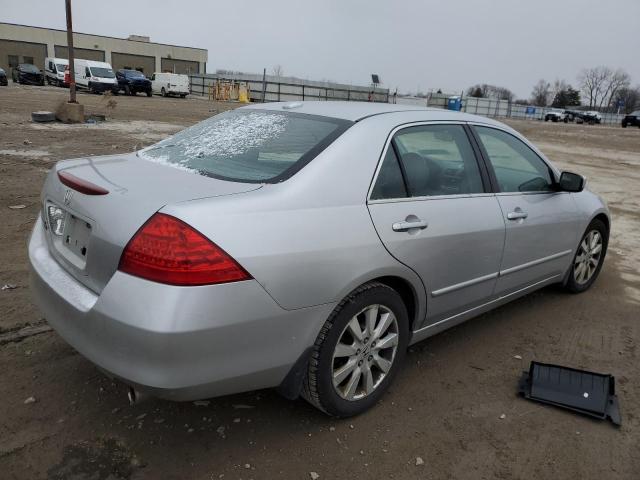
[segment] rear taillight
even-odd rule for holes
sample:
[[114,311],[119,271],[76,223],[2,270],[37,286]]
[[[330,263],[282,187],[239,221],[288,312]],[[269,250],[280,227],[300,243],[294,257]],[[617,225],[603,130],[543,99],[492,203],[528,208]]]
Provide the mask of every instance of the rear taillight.
[[191,286],[214,284],[247,280],[252,277],[233,259],[224,251],[195,229],[175,217],[156,212],[140,229],[127,244],[120,260],[119,270],[123,272],[149,280],[172,285]]

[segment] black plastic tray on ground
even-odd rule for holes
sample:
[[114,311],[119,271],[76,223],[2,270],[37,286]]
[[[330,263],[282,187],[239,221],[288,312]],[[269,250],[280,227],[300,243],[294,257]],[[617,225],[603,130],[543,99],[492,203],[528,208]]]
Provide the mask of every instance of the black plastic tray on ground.
[[615,394],[615,380],[613,376],[549,364],[532,361],[529,371],[524,371],[519,383],[519,393],[527,399],[553,405],[601,419],[610,419],[614,424],[619,426],[621,422],[618,400]]

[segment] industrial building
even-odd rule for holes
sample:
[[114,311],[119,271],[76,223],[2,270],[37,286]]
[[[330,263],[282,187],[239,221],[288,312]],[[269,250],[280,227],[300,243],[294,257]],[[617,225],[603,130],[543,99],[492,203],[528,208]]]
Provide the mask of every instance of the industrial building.
[[[189,74],[205,73],[208,54],[207,49],[171,45],[151,42],[149,37],[130,35],[127,39],[74,32],[74,44],[75,58],[109,62],[115,70],[123,68],[136,69],[149,76],[154,72],[169,72]],[[7,71],[21,63],[31,63],[44,70],[45,57],[68,58],[68,52],[66,30],[62,30],[5,23],[0,23],[0,67]]]

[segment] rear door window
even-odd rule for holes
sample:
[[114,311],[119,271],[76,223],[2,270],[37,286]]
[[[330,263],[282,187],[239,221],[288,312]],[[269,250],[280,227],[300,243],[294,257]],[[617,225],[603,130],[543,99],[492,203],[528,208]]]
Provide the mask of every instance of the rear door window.
[[353,122],[334,118],[289,112],[258,110],[234,110],[210,118],[139,152],[140,157],[220,179],[245,182],[275,183],[287,179],[314,158],[348,128]]
[[[480,171],[475,155],[463,126],[457,125],[426,125],[404,128],[394,135],[389,149],[393,148],[397,154],[397,160],[387,155],[380,169],[372,195],[372,199],[397,198],[389,195],[419,197],[484,193],[484,188]],[[404,185],[398,185],[397,170],[403,171]],[[397,185],[393,188],[389,187],[392,181]],[[398,169],[393,165],[396,161],[399,165]]]

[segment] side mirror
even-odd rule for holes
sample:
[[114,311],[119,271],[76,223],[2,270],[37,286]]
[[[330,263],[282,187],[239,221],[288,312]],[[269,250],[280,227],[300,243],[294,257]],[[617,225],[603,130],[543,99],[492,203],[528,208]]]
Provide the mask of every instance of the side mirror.
[[561,173],[561,175],[558,184],[560,191],[573,192],[580,192],[584,189],[585,183],[585,178],[581,175],[571,172],[565,171]]

